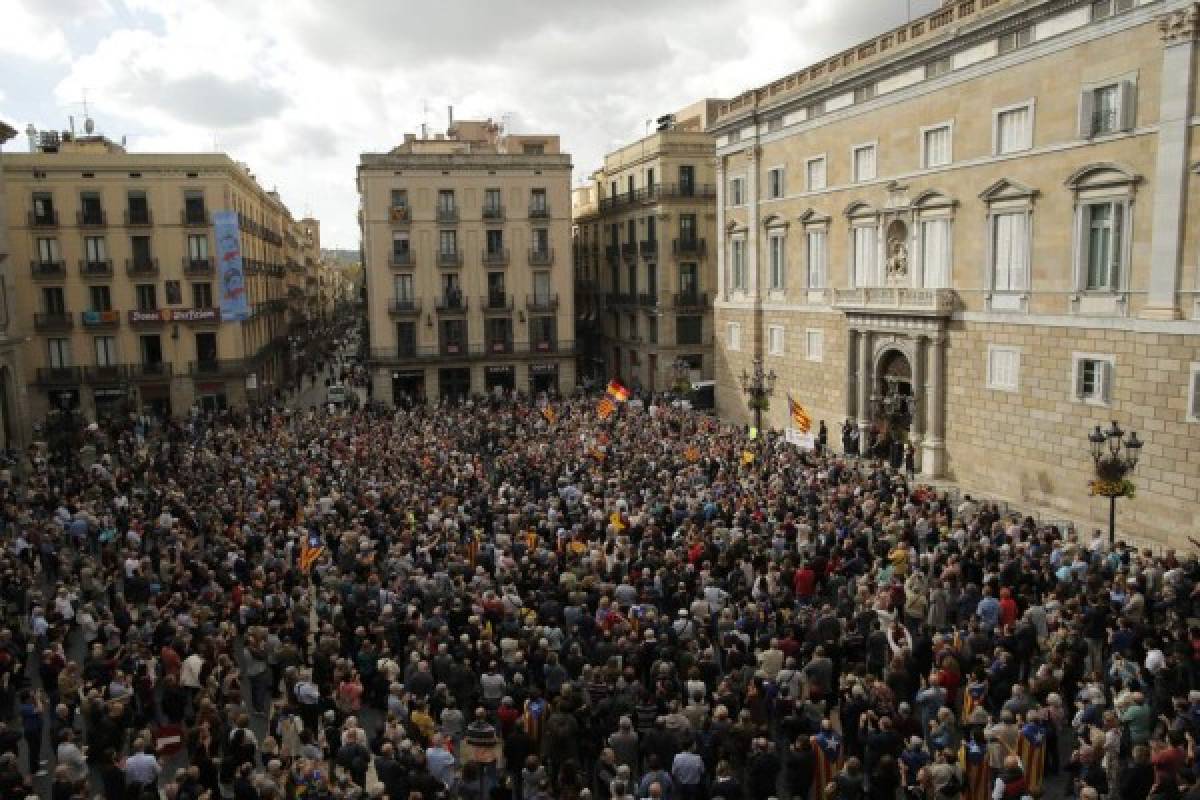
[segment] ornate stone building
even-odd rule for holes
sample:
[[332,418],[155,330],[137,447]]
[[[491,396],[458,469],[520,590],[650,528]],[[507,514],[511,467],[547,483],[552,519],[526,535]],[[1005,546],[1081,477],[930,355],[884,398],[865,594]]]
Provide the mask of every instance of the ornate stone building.
[[1114,418],[1147,441],[1135,478],[1139,493],[1119,514],[1122,532],[1179,541],[1196,527],[1200,476],[1200,228],[1196,220],[1196,49],[1197,3],[1178,0],[947,0],[939,10],[724,103],[713,126],[718,156],[719,299],[716,305],[718,408],[727,417],[750,419],[737,377],[758,357],[781,377],[769,421],[785,428],[787,391],[829,424],[832,444],[847,419],[868,439],[913,442],[921,471],[1074,519],[1103,519],[1107,503],[1087,497],[1092,468],[1086,433]]

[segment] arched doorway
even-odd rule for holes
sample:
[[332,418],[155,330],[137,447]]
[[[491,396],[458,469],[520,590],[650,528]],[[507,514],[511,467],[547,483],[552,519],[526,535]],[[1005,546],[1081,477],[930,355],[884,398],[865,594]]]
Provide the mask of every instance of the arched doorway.
[[917,407],[914,390],[912,365],[907,354],[899,349],[888,349],[878,359],[872,397],[874,438],[873,445],[877,456],[888,459],[896,467],[903,462],[904,446],[909,440]]

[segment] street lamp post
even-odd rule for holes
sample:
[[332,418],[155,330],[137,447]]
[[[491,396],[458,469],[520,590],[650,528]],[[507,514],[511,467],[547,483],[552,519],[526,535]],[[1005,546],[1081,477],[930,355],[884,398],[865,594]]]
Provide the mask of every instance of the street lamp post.
[[1095,467],[1096,479],[1090,483],[1092,494],[1109,498],[1109,533],[1110,547],[1115,547],[1115,514],[1117,497],[1132,497],[1132,484],[1126,477],[1136,468],[1143,443],[1134,431],[1123,441],[1124,432],[1114,419],[1109,429],[1103,432],[1098,424],[1088,436]]
[[769,462],[770,448],[762,423],[762,413],[769,408],[770,398],[773,394],[777,377],[774,371],[764,372],[762,358],[755,358],[753,362],[753,372],[749,374],[743,369],[740,379],[743,391],[749,398],[750,405],[755,414],[755,426],[759,436],[763,438],[766,453],[765,460]]

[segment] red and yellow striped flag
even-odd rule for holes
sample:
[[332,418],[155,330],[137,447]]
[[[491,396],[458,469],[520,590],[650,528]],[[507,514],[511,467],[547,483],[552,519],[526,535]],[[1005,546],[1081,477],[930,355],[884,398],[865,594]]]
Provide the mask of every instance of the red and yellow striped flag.
[[686,448],[683,454],[685,459],[690,463],[694,463],[700,460],[701,456],[701,452],[698,447],[693,445]]
[[614,402],[606,396],[599,401],[596,408],[598,416],[604,421],[616,411],[616,406]]
[[526,544],[529,550],[535,550],[538,548],[540,541],[539,535],[533,531],[529,531],[525,533]]
[[324,551],[324,547],[320,545],[312,546],[306,543],[302,546],[298,564],[300,570],[305,573],[309,572],[316,561],[320,558]]
[[611,379],[606,388],[606,393],[610,396],[617,402],[622,403],[628,401],[630,394],[628,389],[616,379]]
[[789,410],[791,419],[794,426],[801,432],[806,433],[811,430],[812,421],[810,416],[801,404],[796,401],[788,393]]
[[615,511],[610,514],[610,522],[615,530],[619,532],[625,529],[626,527],[619,512]]
[[755,458],[755,454],[751,451],[747,450],[744,450],[741,459],[743,464],[747,465],[754,462]]
[[558,412],[551,406],[547,405],[541,409],[541,413],[548,423],[553,424],[558,420]]
[[598,462],[603,463],[606,458],[606,453],[599,447],[593,447],[590,453],[593,458]]

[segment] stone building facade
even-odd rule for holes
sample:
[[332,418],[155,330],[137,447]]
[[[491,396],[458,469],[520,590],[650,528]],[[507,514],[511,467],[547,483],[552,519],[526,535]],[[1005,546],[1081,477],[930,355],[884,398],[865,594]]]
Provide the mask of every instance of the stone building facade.
[[737,377],[758,358],[781,377],[768,419],[776,428],[786,427],[788,392],[828,424],[834,445],[846,419],[868,440],[912,442],[921,472],[1078,520],[1105,520],[1108,501],[1087,496],[1092,466],[1086,435],[1093,426],[1115,420],[1147,441],[1135,474],[1138,497],[1122,502],[1118,528],[1128,534],[1184,543],[1200,518],[1200,228],[1196,220],[1197,28],[1200,5],[1179,0],[947,0],[939,10],[723,104],[714,126],[718,157],[719,298],[716,306],[718,409],[728,417],[750,419]]
[[[245,166],[222,154],[132,153],[101,135],[30,131],[30,152],[2,154],[11,269],[14,321],[26,334],[22,354],[29,419],[39,422],[52,410],[78,411],[88,420],[137,409],[163,415],[181,415],[194,404],[212,408],[263,401],[286,380],[288,332],[287,266],[299,253],[292,217],[275,192],[264,189]],[[221,320],[213,212],[236,211],[251,318],[241,322]]]
[[712,379],[712,306],[716,289],[714,148],[712,135],[704,131],[720,101],[710,99],[694,103],[659,120],[659,130],[606,155],[604,166],[592,174],[589,186],[577,188],[573,199],[574,249],[581,334],[576,338],[589,344],[586,367],[595,378],[618,376],[633,388],[662,391],[682,380]]
[[569,392],[575,386],[574,301],[570,254],[570,156],[560,151],[558,135],[503,135],[498,125],[489,121],[452,121],[446,134],[423,139],[411,134],[388,153],[364,153],[357,168],[374,399],[387,403],[455,400],[498,390]]
[[[31,430],[26,409],[26,393],[21,360],[21,342],[25,334],[13,312],[12,293],[16,276],[7,227],[4,163],[0,160],[0,448],[19,448],[30,441]],[[0,147],[17,134],[14,128],[0,120]]]

